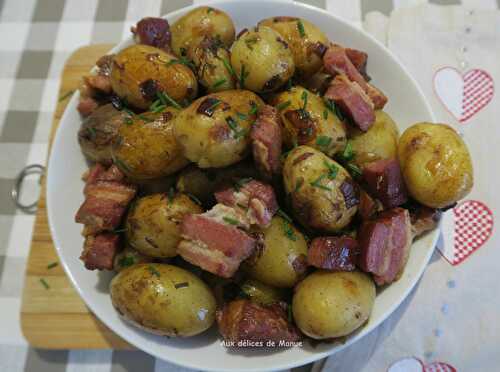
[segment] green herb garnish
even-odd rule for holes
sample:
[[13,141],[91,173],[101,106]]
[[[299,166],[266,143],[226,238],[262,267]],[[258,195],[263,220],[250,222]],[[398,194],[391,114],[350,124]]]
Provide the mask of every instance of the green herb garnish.
[[316,180],[310,183],[311,186],[319,188],[325,190],[330,191],[332,190],[328,187],[321,184],[321,181],[327,177],[327,174],[322,174],[324,175],[319,176]]
[[226,122],[233,132],[234,134],[234,138],[237,139],[245,135],[246,133],[246,131],[245,130],[240,128],[235,120],[230,116],[226,117]]
[[237,117],[241,120],[247,120],[248,118],[249,117],[245,114],[238,112],[236,112]]
[[92,139],[95,139],[97,134],[95,128],[91,127],[87,127],[87,131],[88,131]]
[[303,91],[301,95],[301,98],[303,102],[303,105],[302,110],[305,111],[306,111],[306,107],[308,102],[308,95],[307,91]]
[[328,168],[328,172],[327,177],[331,180],[335,179],[337,175],[339,169],[338,168],[335,164],[331,164],[326,161],[324,161],[324,165]]
[[129,116],[128,116],[124,118],[124,123],[127,125],[132,125],[133,123],[133,121],[131,117]]
[[47,269],[49,269],[49,270],[54,268],[58,266],[58,262],[52,262],[54,263],[49,263],[51,264],[47,265]]
[[219,87],[226,83],[227,81],[227,79],[223,78],[221,79],[220,79],[213,84],[212,83],[212,88],[214,89]]
[[166,108],[166,106],[161,104],[159,105],[152,110],[151,111],[151,112],[156,114],[157,113],[163,112]]
[[50,286],[49,285],[44,278],[40,278],[39,280],[42,285],[43,285],[46,290],[50,289]]
[[125,228],[120,228],[122,229],[117,229],[113,230],[113,233],[118,233],[125,232],[129,229]]
[[256,115],[258,112],[258,107],[256,103],[252,101],[251,104],[251,108],[248,113],[248,115]]
[[249,177],[245,177],[247,178],[241,178],[235,181],[233,185],[236,191],[239,191],[244,185],[253,180],[253,178]]
[[247,71],[245,70],[246,66],[243,64],[242,63],[241,71],[239,79],[240,87],[243,89],[245,87],[244,82],[245,84],[245,80],[249,75],[249,71]]
[[286,101],[281,103],[276,106],[276,109],[279,111],[281,111],[286,108],[291,104],[291,101],[289,100]]
[[222,103],[222,101],[215,98],[212,100],[214,100],[212,105],[208,107],[206,111],[208,112],[212,112],[216,107]]
[[125,162],[118,158],[115,158],[114,161],[115,164],[120,168],[126,172],[129,172],[129,174],[131,170],[130,168]]
[[256,37],[246,38],[244,41],[248,49],[253,50],[253,46],[260,40],[255,36]]
[[297,183],[294,190],[295,192],[299,191],[299,190],[302,186],[304,182],[304,179],[302,178],[300,178]]
[[177,290],[178,289],[186,287],[189,287],[189,283],[187,282],[180,282],[182,283],[178,283],[174,284],[174,286]]
[[155,267],[150,265],[149,267],[148,265],[148,269],[152,275],[157,276],[155,277],[160,277],[160,273]]
[[326,108],[323,112],[323,117],[326,121],[328,118],[328,111]]
[[192,194],[188,193],[186,193],[187,196],[197,204],[200,205],[202,205],[202,203],[197,197]]
[[207,14],[209,14],[214,11],[214,8],[210,7],[208,7],[207,12]]
[[224,215],[223,220],[226,222],[232,225],[239,225],[239,221],[230,217],[225,216]]
[[305,33],[304,26],[301,20],[298,20],[297,23],[297,27],[300,37],[305,37],[306,34]]
[[173,106],[173,107],[178,109],[182,109],[182,106],[180,105],[174,100],[164,92],[160,91],[158,91],[157,94],[158,99],[160,100],[163,105],[168,106],[168,105]]
[[152,122],[155,120],[150,118],[149,118],[146,116],[142,114],[138,114],[137,117],[138,117],[145,122]]
[[355,155],[354,151],[353,150],[352,145],[350,141],[348,141],[343,151],[339,156],[340,160],[347,162],[348,162],[354,159]]
[[131,256],[122,256],[124,257],[120,258],[119,262],[118,262],[121,267],[127,267],[132,266],[135,262],[135,258]]
[[69,97],[74,93],[74,91],[70,91],[68,92],[59,98],[58,102],[62,102],[63,101]]
[[281,217],[290,223],[294,222],[293,221],[289,215],[284,211],[283,211],[280,207],[276,213]]
[[350,163],[346,166],[348,170],[356,178],[361,176],[362,174],[362,170],[356,165],[352,163]]
[[328,110],[331,112],[335,114],[335,104],[332,100],[328,99],[324,99],[324,103]]
[[222,59],[223,64],[226,69],[231,75],[236,77],[237,76],[234,70],[228,60],[224,59]]
[[293,241],[297,241],[297,237],[294,232],[289,221],[285,220],[283,222],[283,228],[285,236],[289,239]]
[[173,186],[169,188],[168,192],[168,196],[169,202],[173,202],[175,194],[175,190]]
[[316,139],[316,145],[317,145],[323,148],[327,148],[331,145],[332,139],[331,137],[325,136],[318,136]]

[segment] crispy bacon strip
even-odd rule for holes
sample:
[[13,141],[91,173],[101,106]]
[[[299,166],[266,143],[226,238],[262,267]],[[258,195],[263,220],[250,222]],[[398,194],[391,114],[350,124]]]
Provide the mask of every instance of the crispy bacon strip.
[[379,211],[383,210],[383,206],[381,204],[378,200],[374,199],[365,191],[362,188],[360,191],[360,202],[358,208],[359,214],[363,220],[369,219],[375,215]]
[[362,51],[350,48],[345,48],[345,52],[348,58],[358,71],[368,83],[371,79],[367,74],[366,70],[367,64],[368,54]]
[[432,230],[436,228],[441,218],[442,213],[439,209],[435,209],[424,206],[420,206],[413,211],[410,211],[410,215],[412,227],[412,231],[413,239],[418,238],[426,232]]
[[335,271],[353,271],[356,267],[356,261],[358,253],[358,245],[356,240],[348,236],[336,237],[333,236],[329,237],[320,237],[313,239],[309,247],[307,256],[308,264],[317,268]]
[[252,179],[238,187],[238,191],[235,187],[230,187],[215,193],[215,196],[218,202],[223,204],[245,212],[250,225],[257,225],[261,227],[265,227],[269,225],[273,216],[278,209],[278,205],[274,191],[272,187],[259,181]]
[[221,206],[216,206],[210,211],[204,214],[194,215],[189,215],[184,218],[181,225],[181,234],[183,239],[179,244],[177,249],[179,254],[187,261],[202,268],[203,269],[225,278],[229,278],[233,276],[242,261],[250,256],[255,248],[256,241],[247,234],[238,228],[243,222],[237,219],[238,217],[232,208]]
[[362,176],[366,184],[368,191],[375,197],[381,201],[385,208],[390,209],[404,204],[408,198],[405,184],[401,172],[398,160],[396,159],[384,159],[368,163],[363,169],[363,174]]
[[84,263],[87,270],[112,270],[115,256],[119,250],[120,244],[119,235],[111,233],[102,233],[95,235],[90,235],[86,237],[83,251],[80,258]]
[[242,341],[262,342],[273,341],[278,345],[280,341],[289,342],[300,341],[300,335],[297,329],[287,321],[287,317],[284,308],[279,304],[274,304],[267,306],[257,304],[245,299],[241,299],[226,303],[222,309],[217,311],[216,316],[217,321],[220,332],[226,341],[232,341],[236,343]]
[[344,114],[350,118],[352,122],[362,130],[367,131],[375,121],[375,116],[373,104],[372,102],[358,83],[350,80],[344,75],[337,75],[330,84],[330,85],[324,96],[327,98],[332,100],[341,109]]
[[374,219],[363,222],[358,233],[358,240],[361,253],[358,262],[361,269],[372,274],[377,285],[383,285],[396,281],[401,275],[407,262],[412,240],[411,225],[409,213],[406,209],[399,208],[395,208],[390,210],[382,212]]
[[130,28],[134,36],[136,43],[148,45],[169,51],[171,51],[171,33],[169,24],[166,19],[155,17],[145,17],[138,22],[135,27]]
[[280,173],[281,165],[280,159],[282,147],[282,126],[280,117],[276,109],[266,104],[260,111],[256,121],[251,130],[252,150],[255,163],[258,170],[266,179],[271,179],[276,175]]

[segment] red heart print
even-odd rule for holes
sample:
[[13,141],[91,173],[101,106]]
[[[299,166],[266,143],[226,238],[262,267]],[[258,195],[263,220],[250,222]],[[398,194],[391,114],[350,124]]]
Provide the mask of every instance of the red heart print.
[[488,104],[492,100],[494,93],[494,83],[493,79],[489,73],[481,69],[472,69],[463,74],[455,68],[447,66],[436,71],[433,81],[434,85],[434,91],[444,106],[459,122],[464,123]]
[[423,361],[418,358],[414,357],[407,357],[398,360],[389,366],[386,372],[456,372],[455,368],[449,364],[442,362],[434,362],[426,365]]
[[454,243],[454,250],[451,262],[454,265],[458,265],[473,253],[479,249],[488,240],[492,233],[494,222],[492,211],[483,203],[476,200],[467,200],[456,206],[453,210],[455,220]]

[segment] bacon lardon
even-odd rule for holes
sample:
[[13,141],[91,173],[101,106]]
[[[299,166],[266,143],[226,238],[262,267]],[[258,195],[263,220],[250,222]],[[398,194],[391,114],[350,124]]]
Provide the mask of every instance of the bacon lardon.
[[362,188],[360,191],[360,201],[358,207],[358,212],[362,219],[366,220],[374,216],[379,211],[383,210],[383,207],[379,201],[373,198],[365,191]]
[[366,71],[368,55],[365,52],[350,48],[345,48],[345,52],[348,58],[358,71],[368,83],[371,79],[367,74],[367,71]]
[[300,335],[296,328],[288,322],[286,313],[281,304],[274,304],[267,306],[260,305],[245,299],[241,299],[226,303],[222,309],[217,311],[216,315],[219,331],[226,341],[234,342],[237,347],[239,341],[248,341],[256,343],[262,343],[264,347],[267,341],[274,341],[277,347],[281,343],[300,341]]
[[279,114],[275,108],[268,105],[261,108],[256,121],[251,130],[252,150],[255,163],[258,170],[266,179],[271,179],[280,172],[281,167],[282,133]]
[[171,33],[169,24],[166,19],[155,17],[145,17],[139,21],[136,25],[131,28],[131,31],[134,35],[134,39],[136,43],[148,45],[169,51],[171,51]]
[[187,261],[202,268],[207,271],[225,278],[231,278],[237,270],[241,262],[251,255],[255,247],[256,241],[243,231],[237,227],[242,222],[236,219],[235,212],[230,208],[225,209],[215,206],[216,211],[212,210],[204,214],[194,215],[189,215],[184,218],[181,225],[181,234],[183,239],[179,244],[177,248],[179,254]]
[[366,91],[367,83],[362,75],[355,66],[349,58],[346,52],[346,49],[341,46],[336,44],[332,44],[327,50],[323,57],[324,68],[332,75],[346,75],[351,82],[355,82],[364,90]]
[[363,131],[367,131],[375,121],[374,107],[372,102],[358,83],[350,80],[344,75],[337,75],[333,80],[325,94],[325,98],[332,100],[351,121]]
[[381,285],[388,284],[397,280],[401,275],[407,262],[411,245],[412,239],[411,225],[409,213],[406,209],[399,208],[396,208],[380,213],[375,219],[364,221],[361,226],[358,232],[358,240],[360,251],[360,256],[358,261],[358,265],[362,270],[372,273],[375,281],[377,285]]
[[383,159],[369,163],[364,167],[362,176],[368,190],[372,195],[382,202],[385,208],[390,209],[404,204],[408,199],[406,189],[398,161],[394,159]]
[[87,270],[113,270],[113,262],[116,255],[120,248],[120,240],[118,234],[108,233],[102,233],[95,235],[90,235],[86,237],[83,251],[80,258],[84,263]]
[[335,271],[353,271],[356,267],[356,261],[358,253],[358,245],[356,240],[348,236],[336,237],[333,236],[329,237],[320,237],[313,239],[309,247],[307,256],[308,264],[317,268]]
[[215,197],[218,202],[233,208],[242,210],[247,216],[250,225],[257,225],[261,227],[267,227],[270,223],[273,216],[278,209],[278,205],[274,191],[271,186],[252,179],[246,182],[237,189],[234,187],[230,187],[215,193]]
[[101,165],[96,165],[86,173],[86,184],[84,190],[85,199],[76,214],[75,221],[85,225],[83,232],[84,236],[98,233],[104,231],[112,231],[118,227],[130,201],[134,198],[137,190],[136,186],[125,183],[123,181],[124,176],[118,168],[114,166],[105,171]]
[[436,209],[424,206],[419,206],[414,210],[410,211],[410,216],[412,227],[412,235],[414,239],[422,235],[426,232],[435,229],[438,225],[441,218],[442,212],[438,209]]

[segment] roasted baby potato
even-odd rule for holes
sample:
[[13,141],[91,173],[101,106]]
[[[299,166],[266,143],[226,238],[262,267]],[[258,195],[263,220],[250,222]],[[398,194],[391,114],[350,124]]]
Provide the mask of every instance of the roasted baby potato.
[[259,281],[252,279],[246,279],[241,285],[241,291],[253,302],[258,303],[262,305],[269,305],[273,303],[279,302],[283,300],[285,296],[285,294],[283,290],[267,285]]
[[285,17],[273,17],[262,20],[258,25],[270,27],[279,33],[289,47],[292,53],[297,76],[302,78],[309,77],[316,73],[322,66],[321,49],[327,47],[329,42],[325,34],[313,24],[304,19],[293,17]]
[[180,18],[171,26],[172,42],[172,48],[175,54],[179,56],[186,56],[189,48],[198,43],[206,36],[219,40],[228,49],[235,39],[235,28],[230,16],[221,10],[210,7],[204,6],[194,9]]
[[276,215],[272,220],[270,226],[262,231],[264,242],[262,248],[257,250],[245,263],[245,271],[253,278],[260,281],[265,284],[279,288],[291,288],[303,277],[307,268],[307,243],[302,233],[291,223],[282,217]]
[[285,190],[297,219],[306,227],[332,233],[338,232],[350,223],[358,208],[359,200],[359,190],[349,174],[342,166],[322,153],[315,149],[307,146],[299,146],[290,152],[284,163],[283,175]]
[[180,234],[179,226],[184,216],[188,214],[193,214],[202,213],[203,209],[187,196],[183,194],[169,195],[164,193],[162,194],[153,194],[140,198],[135,201],[128,214],[126,220],[126,238],[128,243],[139,252],[145,255],[157,258],[172,257],[177,255],[177,246],[181,239]]
[[111,148],[118,135],[118,131],[126,116],[124,112],[116,110],[111,103],[106,105],[99,107],[89,116],[82,122],[78,135],[78,141],[82,151],[86,158],[90,161],[108,164],[112,163]]
[[153,258],[144,255],[140,253],[129,245],[126,245],[122,251],[115,256],[114,263],[113,267],[116,272],[118,272],[126,268],[136,264],[143,263],[148,263],[153,261]]
[[173,132],[174,118],[178,112],[176,108],[168,107],[163,112],[155,114],[149,113],[129,116],[119,128],[118,137],[112,149],[112,154],[114,162],[126,175],[135,180],[151,180],[169,175],[185,167],[189,162],[182,154],[182,149],[177,142]]
[[173,337],[188,337],[201,333],[210,327],[214,321],[216,304],[214,296],[206,284],[193,274],[183,269],[167,264],[149,263],[133,265],[121,271],[111,280],[110,291],[112,304],[122,317],[133,324],[151,333]]
[[149,108],[153,101],[158,100],[157,92],[162,92],[178,103],[190,100],[197,96],[197,80],[190,68],[181,63],[176,63],[177,58],[163,50],[146,45],[138,44],[126,48],[116,54],[113,60],[110,78],[113,91],[128,104],[144,110]]
[[308,336],[315,339],[325,339],[346,336],[364,324],[371,314],[376,294],[375,286],[372,280],[368,275],[361,272],[337,272],[317,271],[302,280],[295,289],[292,304],[292,311],[295,322],[301,331]]
[[188,55],[192,60],[196,68],[197,75],[200,83],[206,88],[208,93],[233,89],[235,88],[234,77],[228,66],[230,59],[230,54],[216,39],[207,37],[200,43],[190,49]]
[[212,202],[214,193],[221,185],[231,185],[237,180],[243,178],[258,178],[258,173],[252,163],[245,161],[229,167],[215,170],[209,169],[201,169],[193,165],[187,167],[181,171],[177,179],[176,188],[178,191],[192,195],[204,203]]
[[215,167],[213,168],[225,167],[238,162],[244,158],[249,152],[250,137],[249,135],[251,124],[256,118],[256,108],[263,104],[261,99],[252,92],[244,90],[232,90],[217,93],[213,93],[198,99],[180,113],[175,120],[175,137],[182,148],[184,156],[202,168]]
[[288,90],[282,92],[272,99],[271,103],[278,108],[284,126],[283,139],[286,146],[290,148],[296,145],[307,145],[325,153],[329,156],[333,156],[334,154],[343,150],[346,144],[346,128],[343,122],[339,120],[335,113],[329,110],[321,98],[315,94],[300,86],[296,86]]
[[357,166],[362,168],[364,164],[377,160],[393,158],[397,157],[398,131],[396,124],[388,114],[382,111],[376,111],[376,119],[373,125],[365,132],[351,126],[348,129],[348,137],[355,155],[353,161]]
[[241,89],[249,89],[255,92],[261,93],[275,91],[289,80],[294,73],[295,67],[291,51],[278,33],[269,27],[258,27],[241,35],[233,44],[231,52],[231,64],[238,79],[238,84]]
[[444,208],[465,197],[470,191],[473,185],[473,166],[468,148],[456,131],[448,125],[428,123],[416,123],[406,130],[400,138],[398,148],[399,159],[404,179],[409,192],[412,197],[424,205],[435,208]]

